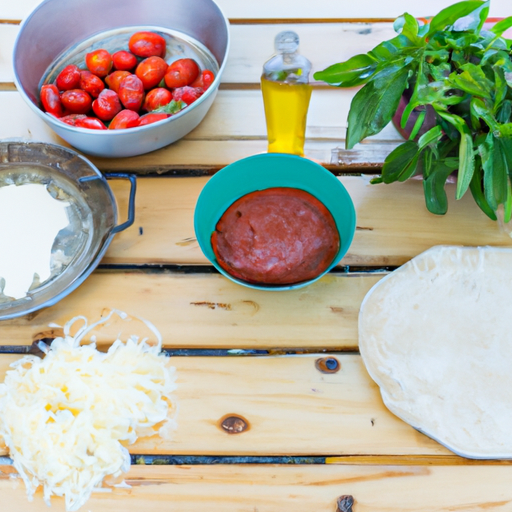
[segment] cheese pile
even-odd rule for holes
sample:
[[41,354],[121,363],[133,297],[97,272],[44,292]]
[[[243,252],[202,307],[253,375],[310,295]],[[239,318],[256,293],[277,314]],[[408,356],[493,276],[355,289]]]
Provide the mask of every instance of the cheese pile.
[[[15,468],[23,479],[30,500],[39,484],[43,486],[45,502],[49,505],[51,495],[64,496],[67,511],[78,510],[108,475],[117,478],[129,469],[130,457],[126,446],[135,442],[138,437],[158,434],[165,435],[175,427],[173,416],[176,408],[169,397],[175,388],[174,368],[168,367],[169,358],[161,354],[161,337],[156,345],[150,345],[146,339],[139,340],[133,336],[124,343],[118,338],[106,353],[99,352],[94,344],[80,345],[82,337],[98,324],[84,326],[75,336],[69,335],[71,322],[66,325],[63,337],[55,339],[44,358],[26,356],[14,363],[0,387],[0,433],[9,449]],[[101,321],[107,321],[111,314]]]

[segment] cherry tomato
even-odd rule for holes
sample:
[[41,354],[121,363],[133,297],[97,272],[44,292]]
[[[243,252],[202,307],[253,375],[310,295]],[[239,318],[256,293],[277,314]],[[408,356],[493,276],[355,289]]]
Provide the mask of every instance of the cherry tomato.
[[186,86],[173,90],[173,99],[176,101],[182,101],[189,105],[198,99],[202,95],[204,91],[200,88],[195,88],[190,86]]
[[99,119],[97,118],[84,116],[86,117],[79,119],[76,120],[76,122],[75,126],[83,128],[106,130],[107,128],[103,122]]
[[102,130],[107,129],[103,122],[101,120],[81,114],[71,114],[60,118],[60,122],[61,121],[72,126],[94,129],[100,129]]
[[165,83],[168,88],[177,88],[189,85],[196,79],[200,72],[198,64],[192,59],[187,58],[183,59],[180,59],[170,64],[164,77]]
[[45,111],[58,117],[64,116],[64,111],[63,106],[61,100],[59,91],[56,85],[52,84],[42,85],[40,93],[40,97],[43,107]]
[[93,101],[92,108],[97,117],[104,121],[110,121],[117,114],[122,110],[122,106],[117,93],[110,89],[104,89],[100,94],[97,99]]
[[212,71],[208,70],[203,70],[201,74],[197,77],[191,85],[193,87],[199,87],[203,89],[204,90],[208,89],[213,82],[215,78],[215,77]]
[[71,64],[64,67],[55,80],[55,84],[60,91],[75,89],[79,88],[80,80],[80,69],[75,65]]
[[130,52],[137,56],[146,58],[152,56],[159,56],[163,58],[165,56],[166,48],[166,40],[161,36],[153,32],[142,31],[134,34],[130,37],[128,45]]
[[113,65],[112,57],[108,51],[104,49],[98,49],[86,54],[85,59],[86,65],[90,72],[101,78],[105,77],[110,71]]
[[171,116],[169,115],[171,114],[159,113],[149,113],[140,117],[139,121],[137,125],[138,126],[142,126],[154,123],[165,119]]
[[168,64],[160,57],[156,56],[152,56],[145,59],[139,63],[135,71],[136,76],[140,78],[146,91],[157,86],[164,77],[168,68]]
[[80,89],[73,89],[68,91],[64,91],[61,95],[61,101],[63,105],[69,112],[79,114],[84,114],[88,112],[91,108],[92,102],[91,96],[86,92]]
[[116,70],[129,71],[133,70],[137,64],[138,61],[134,54],[124,50],[120,50],[112,54],[113,66]]
[[122,79],[132,74],[128,71],[120,70],[116,70],[105,77],[105,81],[108,87],[113,90],[117,93],[119,92],[119,86]]
[[124,109],[119,112],[112,120],[109,125],[109,129],[123,129],[138,126],[138,122],[140,117],[138,113],[132,110]]
[[97,76],[86,70],[80,72],[81,78],[79,88],[89,93],[92,97],[97,98],[98,96],[105,87],[105,85],[101,79]]
[[72,126],[76,126],[76,122],[80,119],[83,119],[87,117],[86,115],[82,114],[70,114],[59,118],[59,120],[63,122]]
[[144,98],[144,90],[142,81],[134,74],[131,74],[124,78],[120,83],[118,94],[122,104],[125,108],[136,111],[139,111],[142,105]]
[[143,109],[150,112],[162,106],[166,105],[171,102],[173,98],[172,93],[168,89],[162,88],[157,88],[150,90],[147,94],[143,105]]

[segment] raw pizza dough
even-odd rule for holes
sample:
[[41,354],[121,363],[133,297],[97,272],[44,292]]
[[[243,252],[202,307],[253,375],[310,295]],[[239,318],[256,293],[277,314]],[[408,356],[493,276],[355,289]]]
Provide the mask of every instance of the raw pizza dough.
[[384,403],[397,416],[460,455],[473,458],[512,458],[512,249],[438,246],[424,252],[377,283],[365,297],[359,314],[359,348],[368,371],[380,388]]

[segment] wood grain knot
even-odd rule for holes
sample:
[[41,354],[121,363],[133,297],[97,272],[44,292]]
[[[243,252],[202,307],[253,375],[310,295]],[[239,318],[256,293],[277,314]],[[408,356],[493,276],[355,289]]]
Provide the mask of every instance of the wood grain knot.
[[213,310],[219,308],[223,309],[227,311],[231,311],[231,305],[226,303],[220,303],[214,302],[203,301],[199,302],[192,302],[189,304],[196,306],[203,306]]
[[228,434],[239,434],[244,432],[249,429],[249,424],[247,420],[240,416],[236,415],[228,415],[221,419],[220,424],[221,428]]
[[47,343],[51,343],[55,338],[64,336],[64,330],[61,328],[57,328],[43,331],[33,335],[33,342],[43,341]]
[[332,357],[326,357],[324,358],[320,358],[315,361],[315,366],[320,372],[330,374],[339,372],[341,366],[336,358]]
[[337,500],[337,507],[336,512],[353,512],[352,505],[353,507],[354,502],[354,498],[350,495],[342,495],[344,496],[340,496]]
[[55,338],[64,336],[64,332],[61,328],[45,331],[38,333],[33,336],[33,341],[29,353],[40,357],[44,356],[44,353],[39,346],[40,342],[44,343],[49,346],[51,345]]

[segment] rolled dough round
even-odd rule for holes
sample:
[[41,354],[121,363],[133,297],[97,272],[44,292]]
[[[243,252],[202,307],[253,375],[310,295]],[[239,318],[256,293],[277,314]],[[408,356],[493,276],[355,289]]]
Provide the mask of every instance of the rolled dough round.
[[512,248],[437,246],[419,255],[381,280],[369,291],[362,304],[359,317],[359,348],[368,372],[379,386],[385,405],[397,416],[460,455],[472,458],[512,458]]

